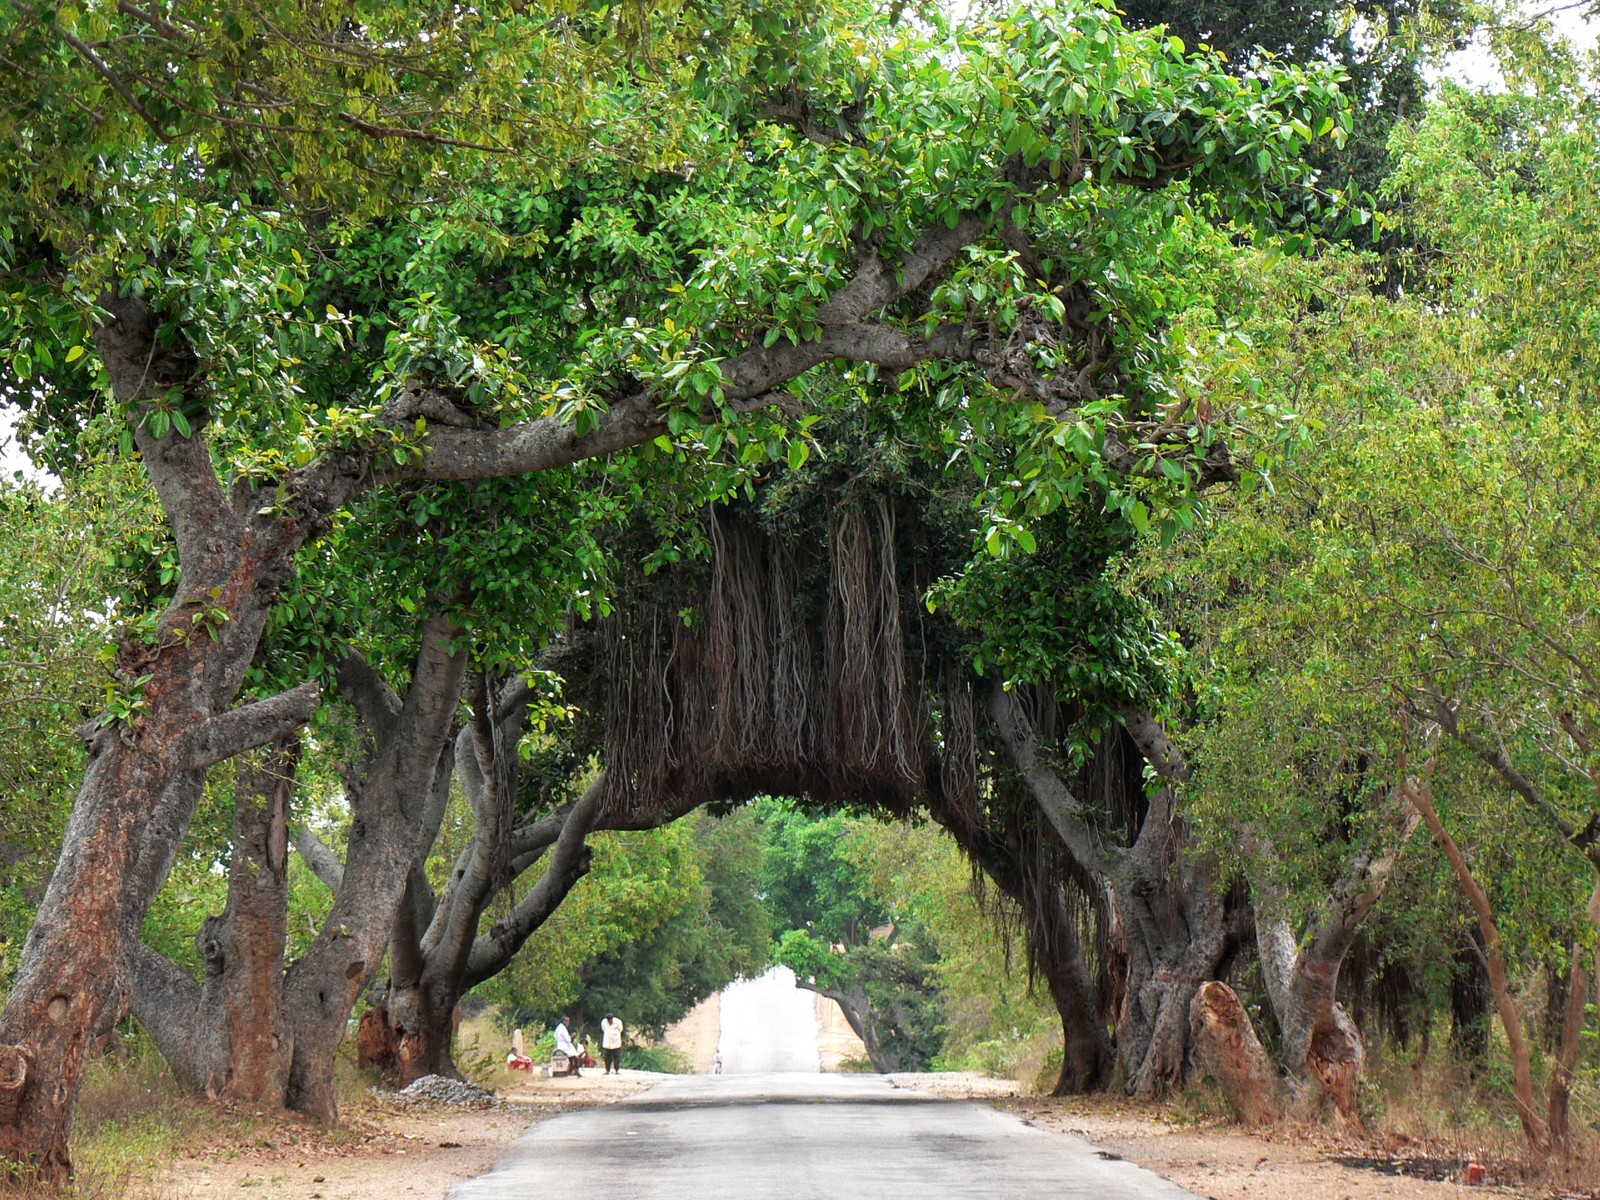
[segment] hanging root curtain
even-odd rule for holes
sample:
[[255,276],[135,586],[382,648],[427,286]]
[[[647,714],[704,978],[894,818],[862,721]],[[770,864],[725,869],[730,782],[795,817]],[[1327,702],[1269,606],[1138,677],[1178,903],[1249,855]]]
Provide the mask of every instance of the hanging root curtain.
[[[906,602],[915,609],[921,598],[902,596],[897,570],[895,513],[886,498],[838,510],[823,545],[789,546],[723,510],[711,514],[712,560],[700,585],[634,605],[603,622],[600,635],[606,683],[605,759],[611,812],[641,815],[693,801],[737,800],[762,792],[805,796],[816,802],[869,802],[905,814],[932,792],[947,794],[973,827],[979,819],[971,688],[954,669],[939,672],[941,713],[931,713],[924,669],[907,644]],[[936,719],[943,727],[943,747],[930,736]]]

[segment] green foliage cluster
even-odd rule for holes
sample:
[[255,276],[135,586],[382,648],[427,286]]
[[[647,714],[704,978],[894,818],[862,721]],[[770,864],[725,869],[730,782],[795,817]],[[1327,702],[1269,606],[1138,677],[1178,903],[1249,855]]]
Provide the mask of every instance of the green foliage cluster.
[[631,1032],[659,1039],[668,1026],[683,1018],[692,1007],[735,980],[759,975],[768,962],[769,916],[759,891],[760,853],[757,824],[749,810],[741,809],[717,818],[701,810],[679,822],[687,826],[699,876],[698,887],[685,903],[648,932],[588,961],[582,969],[581,1011],[594,1017],[614,1012]]
[[[1540,86],[1486,96],[1447,86],[1423,116],[1396,129],[1390,190],[1400,220],[1419,246],[1411,295],[1395,302],[1373,296],[1366,261],[1340,254],[1235,280],[1262,374],[1315,434],[1275,475],[1276,491],[1219,505],[1205,531],[1166,553],[1152,549],[1136,579],[1169,590],[1172,619],[1191,643],[1188,673],[1202,717],[1190,745],[1199,768],[1194,811],[1215,846],[1256,845],[1258,870],[1310,911],[1353,850],[1373,842],[1379,808],[1400,774],[1427,770],[1442,814],[1489,890],[1514,969],[1563,971],[1572,947],[1594,937],[1580,911],[1596,880],[1588,828],[1600,806],[1594,755],[1595,540],[1594,362],[1587,352],[1600,310],[1591,184],[1600,165],[1592,87],[1546,58]],[[1397,916],[1382,926],[1396,956],[1408,956],[1442,985],[1438,945],[1460,944],[1472,922],[1437,854],[1415,846],[1389,899]]]
[[756,850],[750,820],[697,814],[661,829],[640,833],[609,833],[594,836],[595,865],[552,918],[533,935],[512,967],[473,993],[500,1006],[514,1022],[552,1024],[565,1012],[597,1029],[600,1016],[615,1012],[633,1034],[658,1035],[701,1000],[741,975],[757,973],[766,961],[767,921],[755,889]]

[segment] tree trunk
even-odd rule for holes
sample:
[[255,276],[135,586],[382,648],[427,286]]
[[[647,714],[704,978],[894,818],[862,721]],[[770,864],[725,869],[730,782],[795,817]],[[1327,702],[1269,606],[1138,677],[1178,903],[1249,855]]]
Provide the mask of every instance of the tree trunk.
[[795,986],[833,1000],[837,1004],[852,1030],[862,1042],[874,1071],[881,1074],[889,1074],[901,1069],[901,1065],[887,1052],[878,1036],[871,1003],[864,990],[858,987],[846,989],[809,983],[797,978]]
[[1145,1100],[1162,1096],[1182,1087],[1188,1063],[1191,1002],[1200,983],[1217,976],[1232,953],[1231,920],[1213,882],[1213,866],[1209,859],[1181,857],[1178,822],[1169,821],[1156,804],[1118,872],[1112,891],[1112,937],[1122,949],[1126,963],[1122,999],[1116,1014],[1118,1068],[1128,1092]]
[[1224,983],[1214,981],[1203,983],[1194,995],[1190,1009],[1190,1022],[1196,1067],[1201,1074],[1211,1077],[1221,1086],[1237,1118],[1248,1125],[1264,1125],[1276,1122],[1294,1101],[1294,1094],[1257,1038],[1249,1016],[1233,990]]
[[[964,831],[959,820],[941,821],[1000,889],[1021,907],[1026,925],[1033,968],[1045,979],[1063,1024],[1063,1064],[1053,1095],[1079,1094],[1105,1087],[1113,1064],[1111,1045],[1072,916],[1063,898],[1064,871],[1044,865],[1050,856],[1039,849],[1037,832],[1018,834],[1007,841]],[[1112,858],[1085,819],[1081,803],[1057,772],[1040,758],[1035,717],[1022,697],[996,684],[991,689],[987,709],[1012,765],[1047,824],[1080,872],[1097,881],[1106,878]]]
[[382,991],[362,1018],[359,1032],[359,1065],[377,1067],[396,1087],[403,1087],[427,1075],[461,1078],[453,1057],[456,1007],[460,998],[421,984],[400,990],[392,985]]
[[1102,1089],[1109,1081],[1114,1060],[1106,1025],[1099,1010],[1097,991],[1086,964],[1073,917],[1067,907],[1060,878],[1047,869],[1035,877],[1025,868],[1022,844],[1003,841],[985,832],[972,833],[938,804],[930,810],[997,887],[1022,909],[1033,968],[1044,978],[1063,1025],[1063,1065],[1053,1095],[1081,1094]]
[[182,969],[147,946],[135,945],[131,956],[132,1009],[185,1088],[198,1093],[277,1107],[283,1104],[293,1038],[282,1012],[283,965],[288,909],[287,852],[288,809],[299,752],[298,739],[287,739],[266,753],[240,763],[235,800],[233,855],[227,905],[222,917],[208,917],[195,937],[205,970],[204,984],[196,984]]
[[1052,919],[1053,929],[1036,933],[1043,946],[1035,951],[1039,971],[1044,977],[1063,1024],[1063,1065],[1052,1095],[1080,1095],[1105,1089],[1115,1060],[1097,1001],[1096,990],[1083,961],[1082,951],[1075,934],[1062,922],[1070,920],[1058,896],[1059,913]]
[[1192,852],[1186,845],[1187,830],[1179,808],[1179,790],[1192,774],[1185,758],[1150,712],[1125,705],[1120,714],[1127,734],[1165,785],[1152,797],[1136,838],[1115,868],[1111,880],[1112,934],[1126,962],[1121,1002],[1116,1013],[1116,1049],[1118,1069],[1128,1093],[1147,1100],[1166,1095],[1182,1087],[1189,1062],[1192,1001],[1202,982],[1218,977],[1235,950],[1239,917],[1217,893],[1215,861]]
[[1417,809],[1446,856],[1474,912],[1483,938],[1491,987],[1512,1057],[1516,1108],[1529,1146],[1537,1155],[1548,1148],[1548,1129],[1535,1108],[1530,1055],[1520,1016],[1511,993],[1508,974],[1500,948],[1500,938],[1488,896],[1474,876],[1464,854],[1443,826],[1434,807],[1431,784],[1408,781],[1403,786],[1406,797]]
[[[1548,1120],[1551,1145],[1560,1154],[1571,1150],[1570,1122],[1570,1096],[1582,1044],[1583,1024],[1589,992],[1589,979],[1583,959],[1583,946],[1574,938],[1572,945],[1564,1019],[1551,1079],[1548,1107]],[[1600,884],[1596,884],[1586,908],[1587,913],[1596,926],[1600,926]],[[1596,964],[1600,969],[1600,948],[1596,949]],[[1600,984],[1600,970],[1595,981]]]
[[1297,1082],[1297,1093],[1314,1109],[1325,1095],[1343,1118],[1359,1122],[1358,1087],[1364,1069],[1365,1045],[1358,1028],[1336,997],[1339,962],[1326,962],[1299,951],[1296,936],[1286,921],[1265,921],[1258,915],[1258,941],[1263,976],[1269,981],[1267,989],[1283,1038],[1283,1064]]
[[295,1036],[286,1097],[287,1106],[326,1123],[338,1118],[333,1076],[336,1054],[357,999],[379,969],[413,863],[427,851],[425,814],[441,788],[447,788],[453,764],[449,739],[464,676],[466,650],[451,648],[459,630],[445,617],[427,619],[407,695],[403,704],[354,653],[340,670],[340,686],[355,702],[371,740],[368,759],[346,779],[352,819],[340,889],[315,941],[290,968],[285,983],[285,1010]]
[[279,1107],[284,1103],[294,1028],[285,1022],[282,1005],[289,894],[287,863],[289,807],[300,750],[298,739],[281,743],[257,761],[241,766],[236,800],[234,851],[225,921],[226,958],[221,987],[226,1042],[230,1061],[219,1091],[226,1098]]
[[[1307,1103],[1319,1107],[1323,1098],[1331,1100],[1342,1119],[1360,1123],[1359,1088],[1365,1066],[1365,1042],[1358,1027],[1338,999],[1340,969],[1362,926],[1387,890],[1402,852],[1421,819],[1419,810],[1407,801],[1406,789],[1395,787],[1387,795],[1374,841],[1352,856],[1305,939],[1298,938],[1287,922],[1257,913],[1257,932],[1263,978],[1283,1036],[1283,1062]],[[1264,883],[1258,887],[1262,906],[1282,908],[1281,902]]]

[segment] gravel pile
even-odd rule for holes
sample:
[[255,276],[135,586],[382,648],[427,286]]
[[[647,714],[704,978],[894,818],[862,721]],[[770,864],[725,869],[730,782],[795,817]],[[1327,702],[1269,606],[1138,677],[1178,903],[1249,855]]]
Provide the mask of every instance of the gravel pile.
[[503,1108],[505,1103],[488,1090],[473,1084],[436,1075],[428,1075],[417,1080],[392,1096],[403,1103],[429,1102],[475,1108]]

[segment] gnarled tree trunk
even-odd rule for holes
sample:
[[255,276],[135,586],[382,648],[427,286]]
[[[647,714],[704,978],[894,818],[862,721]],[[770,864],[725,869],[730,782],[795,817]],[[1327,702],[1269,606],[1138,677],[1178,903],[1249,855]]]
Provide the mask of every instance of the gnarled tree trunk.
[[447,797],[453,757],[450,738],[464,676],[467,650],[451,646],[460,631],[447,617],[436,615],[426,620],[406,699],[402,702],[356,653],[349,654],[339,673],[340,687],[360,712],[368,744],[365,761],[350,771],[345,782],[352,822],[335,900],[311,946],[289,968],[285,986],[285,1010],[296,1033],[286,1098],[289,1107],[325,1122],[338,1117],[333,1082],[335,1057],[357,999],[378,971],[409,873],[436,833]]
[[1391,789],[1375,841],[1351,859],[1306,938],[1297,938],[1287,922],[1258,914],[1257,925],[1262,973],[1284,1039],[1283,1060],[1308,1104],[1316,1105],[1325,1096],[1344,1119],[1360,1123],[1358,1089],[1365,1065],[1365,1042],[1359,1029],[1337,998],[1340,968],[1361,927],[1388,888],[1401,853],[1422,817],[1400,788]]
[[[314,525],[291,512],[264,509],[245,486],[225,494],[201,438],[154,437],[142,423],[135,437],[173,528],[182,568],[174,597],[149,642],[123,642],[115,666],[125,708],[92,736],[85,776],[65,834],[62,852],[27,938],[17,979],[0,1017],[0,1052],[25,1065],[8,1120],[0,1123],[0,1157],[32,1165],[45,1176],[69,1173],[68,1132],[87,1058],[126,1009],[129,995],[123,965],[127,928],[144,915],[142,887],[134,881],[140,843],[165,800],[173,805],[180,830],[198,801],[200,774],[211,765],[298,728],[316,707],[315,687],[231,710],[273,603],[292,570],[293,555]],[[105,297],[111,317],[94,336],[118,401],[134,409],[193,378],[197,365],[182,345],[168,350],[157,341],[159,317],[137,298]]]
[[[510,858],[504,871],[484,877],[492,886],[481,887],[472,863],[488,861],[477,854],[481,842],[502,837],[492,825],[479,825],[421,940],[412,939],[404,950],[391,944],[392,977],[377,995],[374,1022],[383,1025],[381,1037],[374,1030],[373,1043],[384,1046],[384,1057],[372,1060],[401,1086],[428,1073],[456,1077],[452,1049],[454,1008],[469,990],[505,969],[527,940],[550,916],[589,870],[591,857],[585,839],[598,825],[605,805],[603,777],[592,783],[579,801],[560,812],[515,831],[505,852]],[[487,903],[543,858],[547,849],[550,857],[539,880],[515,903],[510,914],[482,934],[478,928]],[[405,935],[401,921],[396,928],[397,935]]]
[[1178,791],[1191,775],[1189,764],[1158,721],[1146,710],[1124,705],[1120,714],[1125,730],[1164,784],[1152,797],[1134,841],[1117,864],[1110,883],[1114,938],[1125,953],[1125,980],[1116,1018],[1118,1067],[1128,1093],[1144,1098],[1157,1098],[1181,1087],[1188,1069],[1193,998],[1201,984],[1218,976],[1234,951],[1242,915],[1229,909],[1229,900],[1218,895],[1215,862],[1188,848]]
[[1257,1037],[1248,1013],[1232,989],[1220,981],[1207,981],[1194,992],[1190,1007],[1190,1029],[1197,1071],[1215,1080],[1222,1088],[1235,1114],[1248,1125],[1267,1125],[1279,1120],[1298,1098],[1292,1086],[1281,1075]]
[[283,961],[288,907],[287,852],[288,815],[300,743],[288,738],[269,751],[240,762],[235,801],[232,860],[226,909],[221,917],[208,917],[195,937],[205,968],[201,985],[150,947],[135,943],[130,966],[133,1011],[186,1088],[206,1095],[275,1106],[283,1105],[293,1035],[282,1012]]

